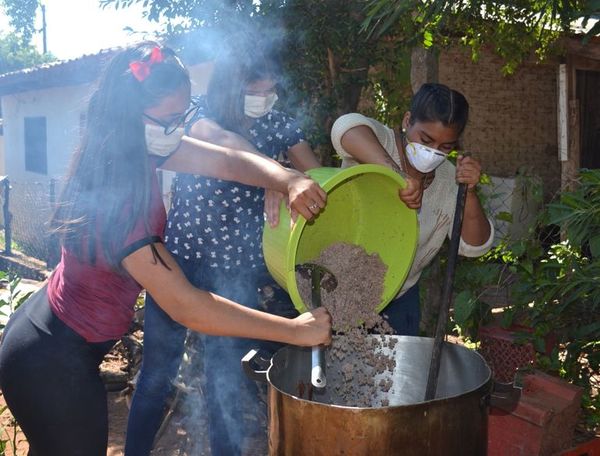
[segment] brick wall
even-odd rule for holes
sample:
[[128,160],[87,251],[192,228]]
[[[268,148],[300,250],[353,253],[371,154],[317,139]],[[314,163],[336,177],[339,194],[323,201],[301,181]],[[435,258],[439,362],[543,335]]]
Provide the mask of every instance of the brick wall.
[[520,166],[528,166],[543,179],[546,200],[560,188],[560,165],[557,146],[556,64],[526,64],[511,76],[503,76],[501,71],[502,61],[494,55],[483,53],[477,63],[472,62],[469,52],[458,49],[452,49],[441,53],[439,63],[439,81],[462,92],[470,103],[470,120],[464,135],[464,148],[474,152],[481,160],[485,173],[503,177],[513,177]]

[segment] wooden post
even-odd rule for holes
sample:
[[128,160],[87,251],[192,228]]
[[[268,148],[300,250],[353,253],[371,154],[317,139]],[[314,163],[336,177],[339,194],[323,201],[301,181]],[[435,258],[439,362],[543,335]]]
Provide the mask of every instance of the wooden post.
[[[57,235],[53,232],[51,226],[50,231],[48,238],[48,249],[46,261],[46,267],[49,269],[53,269],[59,261],[60,255],[59,243],[58,242]],[[53,211],[56,209],[56,179],[50,179],[49,190],[49,200],[50,210]]]
[[4,220],[5,238],[5,255],[12,255],[11,245],[12,241],[11,216],[9,209],[10,185],[8,177],[5,177],[2,181],[4,194],[3,211]]
[[569,157],[568,151],[569,147],[569,119],[568,117],[569,113],[567,75],[567,64],[560,64],[558,67],[557,83],[558,101],[558,107],[557,111],[558,117],[557,121],[559,160],[563,162],[567,161]]
[[412,49],[411,58],[411,84],[413,93],[416,93],[423,84],[428,82],[437,83],[439,78],[438,53],[432,49],[426,49],[421,46],[417,46]]

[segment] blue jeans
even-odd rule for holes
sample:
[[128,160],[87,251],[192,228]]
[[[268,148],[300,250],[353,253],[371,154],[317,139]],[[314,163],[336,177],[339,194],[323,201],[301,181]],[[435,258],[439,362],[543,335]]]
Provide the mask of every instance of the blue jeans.
[[[240,360],[252,348],[259,348],[273,352],[280,348],[280,344],[239,338],[212,336],[202,336],[196,339],[202,344],[200,352],[204,355],[202,365],[205,382],[202,386],[208,415],[210,446],[213,455],[239,455],[244,437],[257,437],[266,430],[257,428],[257,423],[244,419],[244,415],[266,414],[265,405],[259,401],[259,393],[256,383],[248,379],[241,369]],[[141,370],[132,402],[128,425],[125,452],[127,456],[146,456],[150,453],[156,433],[167,410],[168,403],[174,392],[173,385],[183,353],[186,334],[186,328],[172,320],[156,303],[151,296],[147,296],[144,320],[144,352]],[[197,287],[212,292],[253,308],[259,308],[258,289],[267,279],[266,270],[227,271],[206,267],[206,262],[191,262],[176,258],[186,277]],[[287,314],[291,305],[290,301],[272,313]]]
[[420,313],[419,287],[417,283],[401,296],[391,301],[384,309],[381,313],[393,329],[395,335],[400,335],[419,336]]

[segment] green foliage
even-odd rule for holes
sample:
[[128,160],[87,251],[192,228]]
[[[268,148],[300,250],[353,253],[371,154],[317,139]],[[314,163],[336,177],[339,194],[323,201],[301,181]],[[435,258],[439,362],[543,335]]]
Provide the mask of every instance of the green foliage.
[[14,33],[10,33],[5,35],[0,34],[0,74],[34,66],[39,64],[48,62],[54,60],[54,56],[40,54],[34,47],[28,44],[20,37]]
[[[561,226],[565,241],[552,246],[541,256],[538,265],[532,265],[526,272],[528,278],[521,292],[521,300],[516,302],[515,314],[524,317],[536,330],[536,336],[541,337],[552,331],[558,338],[558,342],[563,349],[560,353],[553,353],[545,362],[551,366],[558,366],[563,377],[585,388],[589,410],[600,410],[600,396],[592,390],[594,379],[592,374],[600,372],[600,260],[598,245],[600,218],[600,170],[582,170],[578,187],[572,191],[562,193],[559,199],[548,206],[545,222]],[[532,306],[525,306],[525,295],[529,296]]]
[[566,232],[570,241],[575,245],[587,247],[591,250],[592,256],[598,258],[600,254],[600,230],[596,229],[600,226],[600,173],[595,170],[583,170],[580,177],[580,184],[577,191],[562,194],[559,201],[548,205],[548,222],[553,224],[560,225]]
[[5,12],[9,19],[10,24],[15,30],[18,37],[28,44],[31,40],[32,36],[36,31],[35,26],[35,22],[36,12],[40,4],[39,0],[0,0],[0,5],[4,8]]
[[[6,245],[5,232],[3,227],[1,228],[0,229],[0,249],[2,250],[6,250]],[[11,237],[11,250],[23,251],[22,250],[22,249],[17,242],[16,242]]]
[[[15,419],[11,416],[9,420],[9,425],[0,426],[0,456],[4,456],[7,452],[10,443],[11,452],[8,454],[16,454],[17,446],[17,439],[19,427]],[[5,405],[0,408],[0,415],[4,414],[9,408]]]
[[20,277],[0,271],[0,281],[6,282],[8,294],[4,297],[0,298],[0,333],[4,328],[13,312],[17,310],[20,305],[28,299],[32,292],[24,292],[19,289],[19,285],[21,281]]
[[410,76],[411,59],[409,49],[391,41],[384,41],[378,44],[380,62],[370,69],[368,77],[368,84],[364,93],[366,99],[372,100],[372,105],[361,107],[361,112],[368,116],[376,119],[386,125],[395,127],[401,124],[403,115],[409,108],[412,95]]
[[[420,2],[414,2],[403,0],[369,0],[367,4],[367,17],[363,26],[370,36],[379,36],[391,33],[403,37],[407,17],[413,18],[414,31],[409,40],[417,36],[424,47],[443,46],[451,42],[460,43],[471,48],[473,60],[477,60],[482,46],[489,46],[506,61],[503,70],[506,74],[514,72],[518,65],[533,53],[542,61],[552,51],[557,39],[562,33],[571,31],[573,22],[582,18],[585,24],[591,18],[600,14],[600,2],[596,0],[566,2],[559,0],[542,1],[538,0],[522,0],[515,2],[497,2],[493,0],[474,0],[463,2],[450,2],[443,0],[428,0]],[[600,22],[587,33],[585,39],[600,34]]]
[[[579,185],[575,190],[562,193],[541,212],[539,229],[543,231],[555,226],[559,226],[564,240],[546,245],[537,236],[498,246],[482,258],[461,261],[457,270],[456,281],[459,293],[456,299],[454,319],[462,333],[475,337],[477,328],[489,315],[489,307],[480,300],[483,288],[502,283],[510,288],[511,305],[503,312],[503,324],[507,327],[515,323],[529,327],[533,331],[522,334],[522,342],[530,341],[538,352],[538,366],[585,389],[584,405],[588,425],[592,428],[599,426],[600,398],[596,374],[600,371],[600,254],[599,246],[600,206],[600,170],[581,170]],[[550,354],[546,353],[546,343],[550,335],[557,342]],[[510,283],[503,281],[512,275]]]
[[515,257],[505,243],[501,243],[485,255],[478,258],[462,258],[458,264],[455,274],[455,290],[457,294],[454,300],[454,307],[453,320],[458,330],[462,336],[473,341],[477,340],[479,327],[492,320],[492,306],[485,293],[496,289],[501,290],[512,285]]

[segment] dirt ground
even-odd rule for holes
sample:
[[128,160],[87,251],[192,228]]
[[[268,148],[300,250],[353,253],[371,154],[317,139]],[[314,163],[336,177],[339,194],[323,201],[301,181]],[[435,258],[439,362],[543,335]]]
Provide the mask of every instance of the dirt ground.
[[[130,389],[127,387],[129,378],[127,372],[129,365],[122,347],[118,347],[107,356],[101,368],[108,389],[107,396],[109,415],[109,432],[107,456],[123,456],[128,412],[128,405]],[[202,422],[196,423],[193,435],[187,436],[183,430],[181,424],[185,418],[181,413],[175,411],[161,435],[152,454],[154,456],[210,456],[210,452],[207,448],[206,434],[201,431],[206,428],[206,423]],[[28,449],[27,442],[23,435],[15,425],[10,412],[6,409],[4,399],[0,391],[0,443],[4,442],[6,446],[4,454],[8,456],[26,456]],[[458,338],[450,336],[449,341],[455,343],[462,343]],[[35,284],[27,283],[27,286],[35,287]],[[140,332],[136,337],[142,337]],[[193,447],[192,452],[188,449]]]

